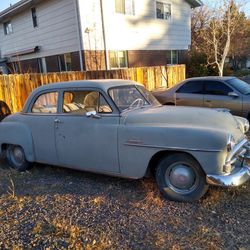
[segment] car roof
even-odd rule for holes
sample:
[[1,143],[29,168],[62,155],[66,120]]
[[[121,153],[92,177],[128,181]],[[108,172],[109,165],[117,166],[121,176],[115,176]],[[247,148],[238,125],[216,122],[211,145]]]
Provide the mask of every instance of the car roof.
[[101,79],[99,80],[83,80],[73,81],[61,82],[57,82],[41,86],[37,88],[34,92],[40,92],[45,90],[56,89],[75,88],[79,88],[83,87],[90,88],[97,88],[106,91],[110,88],[115,87],[129,85],[143,85],[134,81],[118,79]]
[[236,77],[230,76],[222,76],[224,77],[216,76],[206,76],[204,77],[196,77],[188,78],[184,81],[197,80],[222,80],[224,81],[233,79]]

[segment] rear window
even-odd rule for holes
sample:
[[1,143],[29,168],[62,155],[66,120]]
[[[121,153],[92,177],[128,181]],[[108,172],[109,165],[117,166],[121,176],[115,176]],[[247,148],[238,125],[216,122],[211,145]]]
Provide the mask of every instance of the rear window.
[[199,81],[192,81],[188,82],[181,86],[177,91],[177,93],[182,93],[199,94],[203,94],[203,82]]
[[241,93],[244,94],[250,94],[250,85],[247,83],[237,78],[235,78],[225,81],[228,83],[237,90]]

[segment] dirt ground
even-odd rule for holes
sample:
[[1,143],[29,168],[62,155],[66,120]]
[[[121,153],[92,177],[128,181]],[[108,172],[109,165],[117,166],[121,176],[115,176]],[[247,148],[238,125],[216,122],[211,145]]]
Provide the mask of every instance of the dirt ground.
[[0,249],[144,249],[232,249],[243,250],[250,249],[250,182],[238,188],[231,189],[211,188],[207,194],[201,201],[193,203],[179,203],[166,200],[159,194],[154,179],[132,180],[127,180],[37,164],[30,172],[19,173],[7,167],[1,159],[0,164]]

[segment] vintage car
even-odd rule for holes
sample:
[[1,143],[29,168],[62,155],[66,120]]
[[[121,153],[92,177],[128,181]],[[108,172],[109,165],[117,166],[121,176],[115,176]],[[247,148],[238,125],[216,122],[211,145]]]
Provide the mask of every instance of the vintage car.
[[222,110],[217,110],[202,108],[163,106],[139,83],[123,80],[95,80],[91,81],[79,81],[51,84],[37,88],[30,95],[24,107],[22,112],[8,116],[0,124],[0,153],[4,154],[9,164],[17,170],[24,171],[28,169],[36,162],[128,178],[136,179],[151,175],[155,176],[159,188],[163,195],[169,199],[179,201],[193,201],[202,197],[206,192],[209,185],[230,186],[237,186],[242,184],[250,178],[250,169],[247,163],[250,156],[250,146],[245,134],[249,128],[249,123],[246,119],[233,116],[229,113]]

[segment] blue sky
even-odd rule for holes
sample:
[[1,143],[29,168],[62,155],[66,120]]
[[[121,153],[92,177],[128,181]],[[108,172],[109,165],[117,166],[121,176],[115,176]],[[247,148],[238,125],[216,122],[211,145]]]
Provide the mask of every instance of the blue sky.
[[[235,1],[241,3],[243,7],[242,6],[242,11],[244,11],[246,15],[246,16],[250,17],[250,0],[237,0]],[[203,0],[201,1],[205,4],[203,5],[207,5],[211,7],[216,7],[214,6],[218,5],[218,1],[216,0]],[[223,2],[221,0],[219,1]],[[220,2],[219,4],[221,4]]]
[[12,4],[13,4],[19,1],[20,0],[0,0],[0,11],[1,11],[9,7],[11,3]]
[[[11,3],[12,4],[13,4],[19,1],[20,0],[0,0],[0,11],[1,11],[9,7]],[[242,0],[246,3],[244,7],[244,10],[248,17],[249,16],[250,18],[250,0]],[[216,0],[202,0],[204,4],[207,4],[212,5],[218,1]]]

